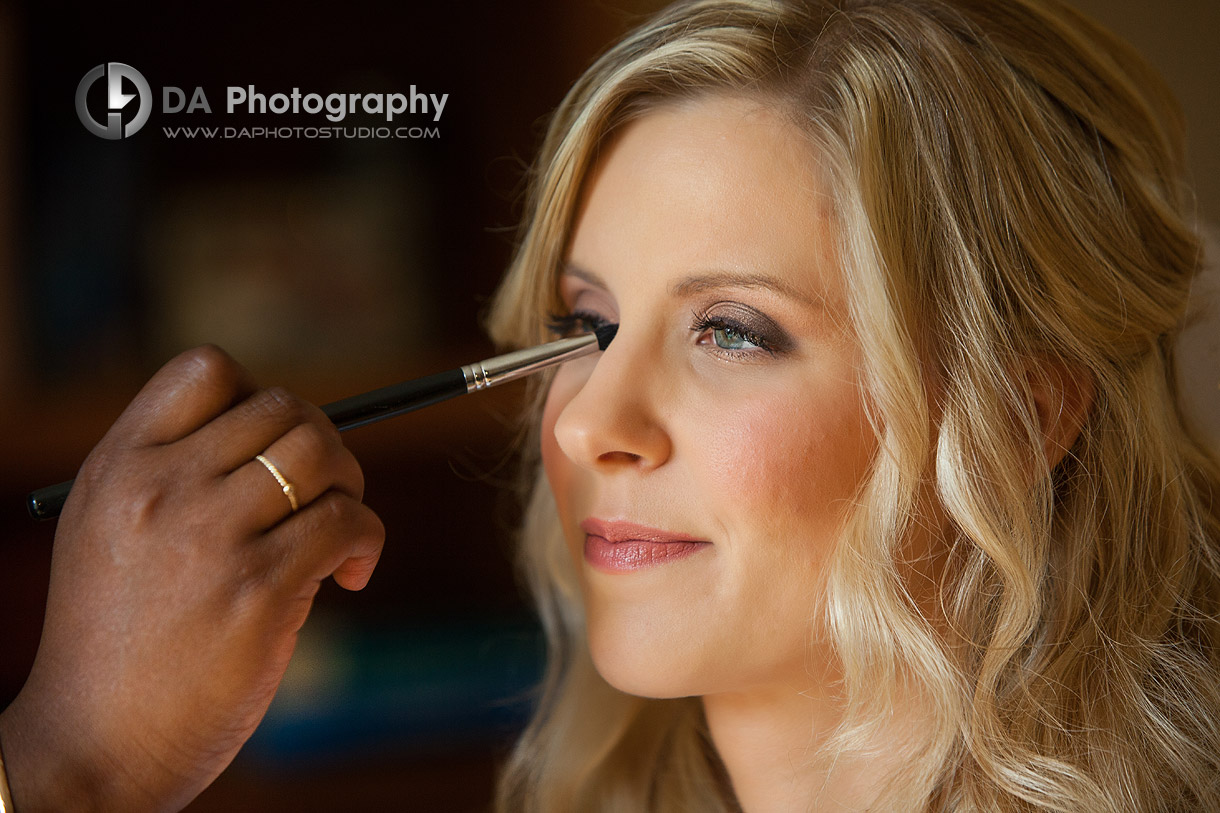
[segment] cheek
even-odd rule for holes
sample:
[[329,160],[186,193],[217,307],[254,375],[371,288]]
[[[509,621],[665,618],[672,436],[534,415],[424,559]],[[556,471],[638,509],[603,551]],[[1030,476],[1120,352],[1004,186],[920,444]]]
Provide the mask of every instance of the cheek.
[[705,489],[714,495],[730,537],[737,531],[764,535],[764,539],[791,540],[796,550],[815,533],[820,538],[837,529],[876,449],[876,442],[853,384],[760,391],[729,409],[707,407],[692,417],[689,425],[703,427],[703,438],[691,441],[700,445]]

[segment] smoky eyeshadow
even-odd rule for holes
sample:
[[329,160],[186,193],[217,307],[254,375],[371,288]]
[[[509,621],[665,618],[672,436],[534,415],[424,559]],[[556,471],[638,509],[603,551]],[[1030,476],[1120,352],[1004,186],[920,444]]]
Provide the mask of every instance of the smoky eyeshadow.
[[754,335],[766,342],[772,351],[778,353],[789,352],[795,349],[796,344],[792,337],[771,318],[757,309],[739,302],[729,301],[721,301],[704,308],[700,315],[703,319],[725,321],[740,326],[743,332]]

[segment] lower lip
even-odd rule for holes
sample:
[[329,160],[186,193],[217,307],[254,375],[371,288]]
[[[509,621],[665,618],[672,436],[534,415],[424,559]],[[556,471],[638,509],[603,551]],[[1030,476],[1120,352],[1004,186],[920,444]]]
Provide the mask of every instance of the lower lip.
[[708,542],[685,541],[663,542],[644,540],[627,540],[619,542],[612,542],[603,537],[587,533],[584,548],[585,559],[595,569],[609,573],[629,572],[648,568],[685,558],[710,546]]

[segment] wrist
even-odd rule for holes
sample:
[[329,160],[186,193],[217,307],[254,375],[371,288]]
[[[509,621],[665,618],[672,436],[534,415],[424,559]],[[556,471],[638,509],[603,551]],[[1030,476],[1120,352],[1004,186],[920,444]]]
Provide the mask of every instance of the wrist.
[[56,719],[54,712],[31,716],[20,696],[0,715],[0,739],[12,802],[12,810],[22,813],[41,813],[45,811],[98,811],[119,809],[109,804],[110,795],[102,778],[71,737],[52,729],[48,721]]
[[0,813],[14,813],[14,805],[7,777],[7,771],[3,754],[3,739],[0,737]]

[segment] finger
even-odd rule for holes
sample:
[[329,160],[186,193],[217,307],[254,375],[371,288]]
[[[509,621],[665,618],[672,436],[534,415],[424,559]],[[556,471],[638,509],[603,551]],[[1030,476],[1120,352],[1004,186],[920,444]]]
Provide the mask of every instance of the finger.
[[374,512],[348,495],[335,491],[328,491],[286,521],[277,526],[264,537],[265,554],[273,558],[272,574],[290,595],[311,595],[318,582],[333,574],[340,585],[349,590],[363,589],[379,560],[385,537],[384,526]]
[[279,386],[259,390],[200,428],[186,440],[189,453],[197,459],[208,459],[217,473],[230,473],[244,466],[257,455],[265,452],[273,443],[299,425],[313,424],[334,434],[334,442],[341,445],[333,425],[320,409]]
[[108,435],[128,436],[132,446],[148,446],[172,443],[190,434],[246,397],[256,389],[248,371],[217,346],[205,345],[182,353],[164,365],[139,392],[117,421]]
[[325,492],[335,490],[359,502],[363,497],[364,480],[362,471],[354,456],[343,445],[337,430],[332,426],[308,422],[296,426],[272,443],[261,455],[268,462],[252,459],[227,476],[222,487],[230,502],[241,501],[246,525],[250,530],[263,530],[283,521],[294,511],[284,485],[290,486],[299,509],[307,506]]
[[350,556],[331,574],[336,584],[349,591],[359,591],[366,587],[377,565],[383,546],[385,536],[383,527],[381,533],[381,541],[373,552]]

